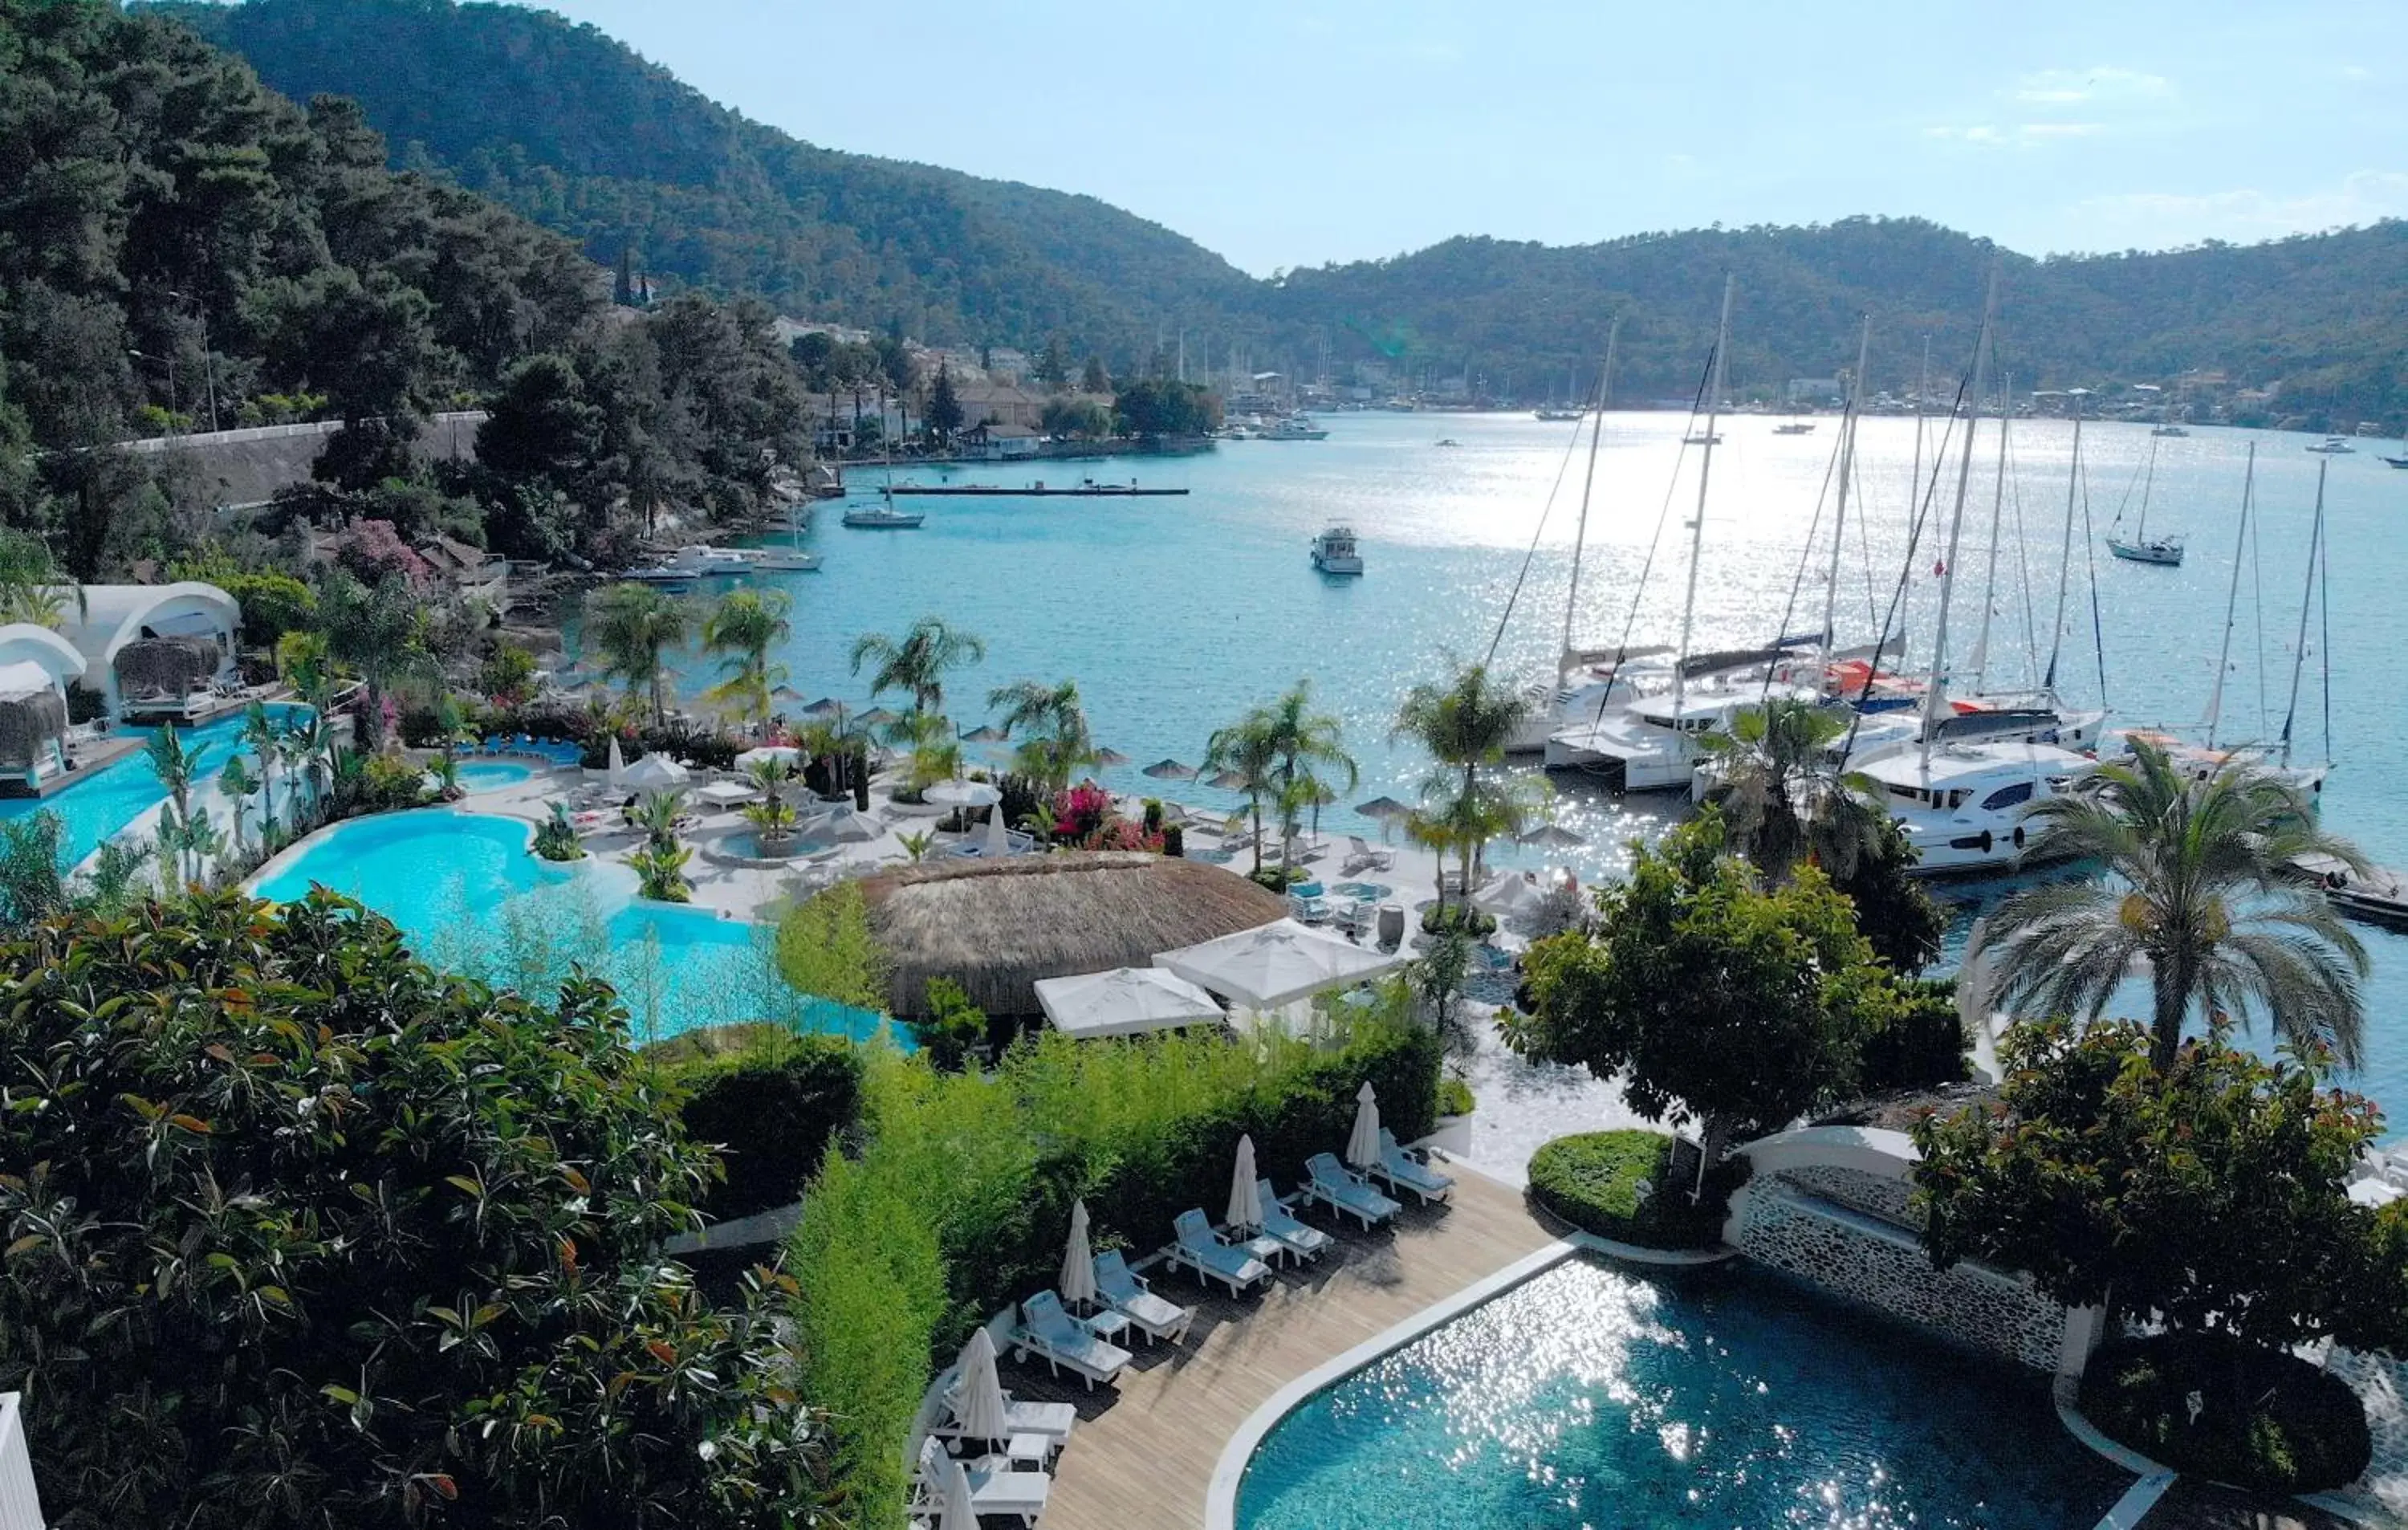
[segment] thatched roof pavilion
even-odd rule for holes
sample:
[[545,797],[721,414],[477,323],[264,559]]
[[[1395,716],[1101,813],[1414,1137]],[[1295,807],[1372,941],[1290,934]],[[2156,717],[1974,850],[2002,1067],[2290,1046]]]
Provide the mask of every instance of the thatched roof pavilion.
[[903,867],[864,879],[861,885],[874,931],[891,961],[890,1006],[896,1016],[921,1014],[928,978],[951,978],[990,1016],[1032,1017],[1042,1012],[1033,986],[1038,979],[1150,965],[1153,954],[1272,922],[1286,914],[1285,900],[1240,876],[1205,864],[1133,852],[1102,852],[945,862]]

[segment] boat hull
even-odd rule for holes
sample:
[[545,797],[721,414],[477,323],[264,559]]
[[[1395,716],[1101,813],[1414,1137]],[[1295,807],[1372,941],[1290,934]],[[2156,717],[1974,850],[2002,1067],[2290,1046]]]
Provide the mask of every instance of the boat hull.
[[1344,557],[1325,556],[1317,553],[1312,556],[1313,566],[1324,575],[1341,577],[1361,576],[1366,569],[1361,556]]
[[2121,560],[2153,565],[2178,566],[2183,562],[2184,551],[2181,547],[2157,544],[2135,544],[2111,538],[2107,543],[2112,555]]

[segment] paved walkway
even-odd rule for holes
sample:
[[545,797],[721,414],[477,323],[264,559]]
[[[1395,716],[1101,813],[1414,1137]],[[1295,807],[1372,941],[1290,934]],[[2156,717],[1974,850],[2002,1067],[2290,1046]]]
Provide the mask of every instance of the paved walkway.
[[1461,1168],[1453,1207],[1407,1209],[1394,1232],[1348,1233],[1323,1262],[1283,1273],[1275,1289],[1258,1298],[1203,1297],[1189,1275],[1156,1275],[1157,1289],[1174,1300],[1200,1307],[1195,1328],[1182,1348],[1137,1346],[1138,1360],[1114,1390],[1050,1383],[1043,1369],[1006,1364],[1004,1381],[1018,1396],[1068,1400],[1079,1406],[1082,1421],[1062,1458],[1043,1522],[1046,1530],[1124,1530],[1201,1525],[1208,1484],[1225,1445],[1250,1415],[1281,1387],[1440,1300],[1555,1241],[1525,1209],[1518,1193]]

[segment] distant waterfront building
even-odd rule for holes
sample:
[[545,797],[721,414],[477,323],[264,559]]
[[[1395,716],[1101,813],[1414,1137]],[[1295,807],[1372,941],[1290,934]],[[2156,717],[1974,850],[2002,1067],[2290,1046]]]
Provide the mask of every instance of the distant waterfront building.
[[1801,378],[1788,379],[1785,390],[1786,401],[1792,405],[1838,404],[1843,402],[1845,397],[1844,384],[1838,377],[1828,378]]

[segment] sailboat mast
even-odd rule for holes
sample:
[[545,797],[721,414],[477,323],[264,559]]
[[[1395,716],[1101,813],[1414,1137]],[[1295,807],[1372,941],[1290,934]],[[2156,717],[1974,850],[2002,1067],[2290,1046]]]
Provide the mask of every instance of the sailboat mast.
[[1562,641],[1557,666],[1559,686],[1570,665],[1585,532],[1594,483],[1595,468],[1606,410],[1610,405],[1610,393],[1618,344],[1620,319],[1618,312],[1610,322],[1608,344],[1589,450],[1586,475],[1583,489],[1564,616]]
[[1996,579],[2002,526],[2004,493],[2008,471],[2008,439],[2012,410],[2012,377],[2002,377],[2000,402],[2000,438],[1993,508],[1980,622],[1971,665],[1972,692],[1982,692],[1986,677],[1987,651],[1996,598]]
[[1925,439],[1925,416],[1930,361],[1930,337],[1928,334],[1924,338],[1922,365],[1915,395],[1915,419],[1913,465],[1908,505],[1911,522],[1919,512],[1923,497],[1923,488],[1920,476]]
[[2054,692],[2060,655],[2070,580],[2072,532],[2081,466],[2082,417],[2080,413],[2081,389],[2069,392],[2074,424],[2060,558],[2060,578],[2052,629],[2052,649],[2042,681],[2043,690]]
[[[1842,428],[1836,510],[1831,555],[1827,571],[1825,609],[1818,676],[1828,679],[1835,650],[1836,598],[1850,485],[1870,342],[1870,313],[1861,318],[1859,357],[1851,382]],[[1877,670],[1881,659],[1879,635],[1871,662]]]
[[1728,324],[1736,279],[1727,274],[1720,312],[1708,399],[1708,410],[1697,509],[1691,523],[1692,539],[1679,642],[1672,683],[1671,708],[1676,727],[1684,696],[1685,664],[1689,656],[1709,481],[1717,432],[1720,399],[1726,373]]
[[2294,667],[2288,705],[2281,736],[2282,746],[2281,764],[2287,766],[2291,759],[2294,727],[2302,672],[2311,603],[2314,593],[2324,529],[2326,479],[2329,466],[2329,458],[2320,461],[2317,491],[2294,657]]
[[2234,561],[2228,592],[2228,606],[2221,645],[2206,718],[2206,748],[2214,750],[2219,727],[2222,697],[2237,609],[2237,593],[2248,533],[2254,489],[2254,468],[2256,441],[2248,443],[2241,512],[2237,527]]
[[1946,705],[1945,692],[1948,630],[1971,466],[1982,398],[1986,387],[1992,331],[1998,302],[1999,269],[1993,264],[1981,329],[1977,341],[1973,382],[1970,396],[1971,408],[1956,492],[1942,571],[1941,595],[1935,631],[1932,668],[1925,700],[1920,760],[1928,769],[1934,735]]
[[2153,434],[2144,474],[2143,504],[2140,508],[2136,532],[2136,541],[2146,546],[2146,518],[2153,489],[2155,461],[2158,450],[2157,438]]

